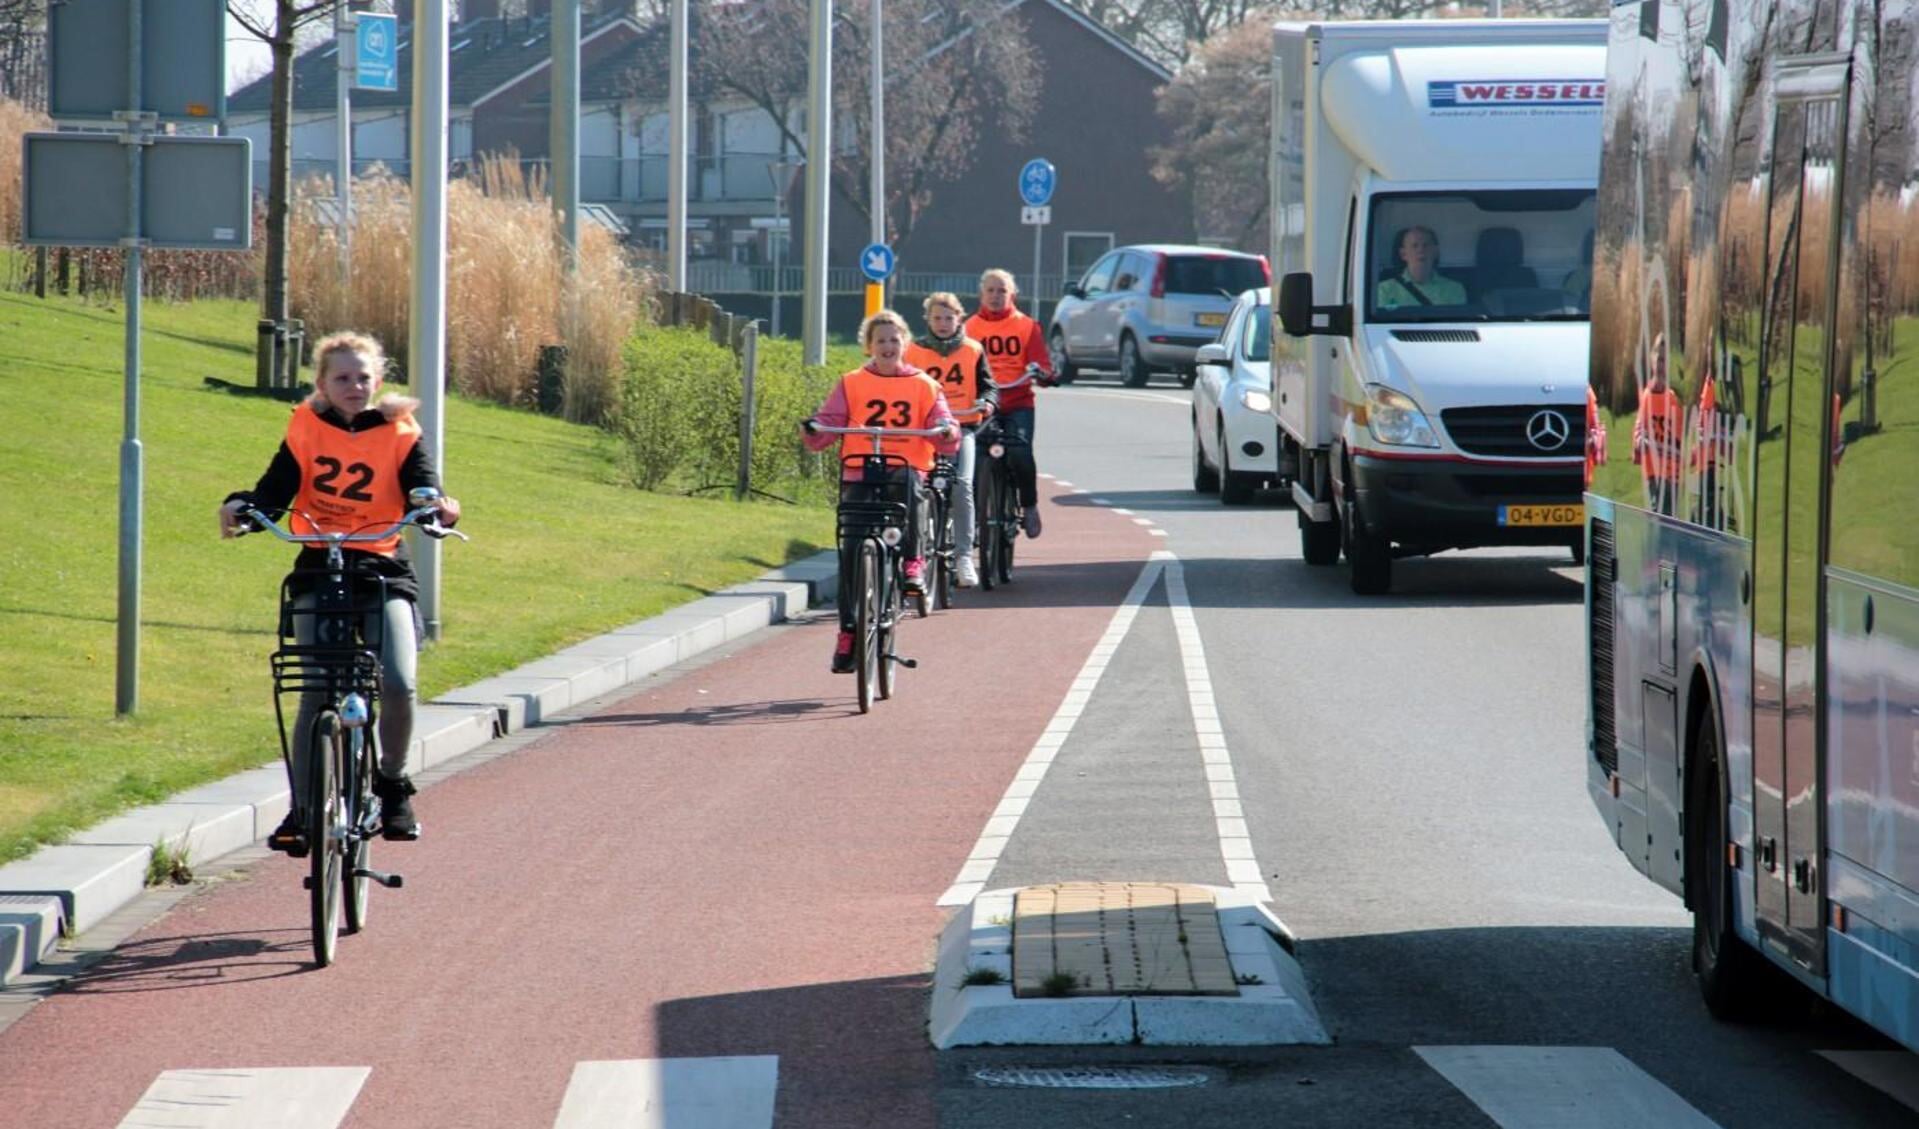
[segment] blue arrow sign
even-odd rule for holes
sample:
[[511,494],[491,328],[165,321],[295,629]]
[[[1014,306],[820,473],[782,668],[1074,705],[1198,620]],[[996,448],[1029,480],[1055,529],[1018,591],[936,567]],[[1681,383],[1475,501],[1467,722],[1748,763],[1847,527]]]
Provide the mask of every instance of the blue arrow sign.
[[383,14],[359,13],[356,17],[356,66],[354,86],[358,90],[397,91],[398,47],[397,16]]
[[1046,205],[1053,195],[1057,185],[1057,171],[1051,162],[1042,158],[1035,158],[1025,163],[1021,170],[1019,178],[1019,191],[1022,200],[1026,205],[1036,207]]
[[881,243],[874,243],[865,247],[860,254],[860,270],[867,279],[876,283],[884,282],[894,271],[896,264],[894,252],[889,246]]

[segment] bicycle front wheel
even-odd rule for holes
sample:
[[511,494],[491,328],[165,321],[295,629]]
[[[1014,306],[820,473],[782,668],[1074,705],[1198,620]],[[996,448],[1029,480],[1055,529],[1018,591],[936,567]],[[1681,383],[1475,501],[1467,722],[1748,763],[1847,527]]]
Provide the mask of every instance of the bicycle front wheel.
[[378,828],[371,824],[372,804],[372,766],[377,762],[370,719],[364,727],[349,731],[342,766],[340,794],[347,799],[343,824],[351,830],[346,841],[341,873],[345,932],[350,935],[360,932],[366,925],[370,882],[363,872],[371,865],[370,844]]
[[1000,516],[998,534],[1000,543],[996,563],[999,582],[1003,584],[1010,583],[1012,577],[1015,548],[1020,529],[1017,492],[1010,475],[1001,474],[1000,478],[998,511]]
[[876,693],[876,681],[880,664],[879,631],[879,555],[877,543],[869,537],[861,543],[858,559],[856,583],[854,590],[857,603],[855,621],[855,661],[859,711],[863,714],[869,712]]
[[976,531],[975,542],[980,553],[979,574],[981,588],[991,591],[997,584],[1000,537],[999,520],[999,488],[1000,474],[993,461],[988,461],[983,479],[976,487]]
[[882,700],[891,699],[894,687],[896,631],[903,615],[900,558],[891,554],[882,567],[888,570],[882,580],[880,597],[877,636],[878,697]]
[[328,708],[315,718],[308,755],[307,820],[310,872],[306,882],[309,892],[312,943],[316,966],[325,968],[334,961],[339,928],[341,903],[342,823],[344,819],[336,772],[343,760],[346,730],[337,713]]

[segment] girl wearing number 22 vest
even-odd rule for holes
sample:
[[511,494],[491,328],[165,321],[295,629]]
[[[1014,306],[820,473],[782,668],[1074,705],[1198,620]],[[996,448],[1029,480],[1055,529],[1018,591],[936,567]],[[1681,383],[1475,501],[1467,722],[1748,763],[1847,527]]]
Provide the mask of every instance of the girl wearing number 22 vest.
[[[860,327],[861,342],[869,363],[843,375],[812,419],[828,427],[874,427],[946,431],[941,439],[904,436],[882,439],[882,452],[904,460],[908,519],[901,546],[907,588],[914,588],[923,582],[924,564],[922,541],[924,517],[923,486],[936,454],[953,454],[960,445],[960,433],[937,382],[901,358],[911,335],[904,318],[885,308],[867,318]],[[837,673],[853,671],[853,571],[844,560],[847,547],[842,545],[839,599],[840,629],[831,668]],[[860,484],[862,469],[856,457],[871,451],[871,439],[863,436],[848,436],[842,450],[842,498]],[[823,450],[841,440],[837,435],[806,432],[803,440],[811,450]]]
[[[421,487],[439,488],[439,480],[412,413],[418,401],[389,395],[376,401],[386,361],[382,348],[372,337],[338,332],[315,343],[316,387],[293,411],[283,442],[254,489],[230,494],[219,510],[222,536],[234,536],[247,506],[270,513],[287,510],[287,524],[295,533],[350,533],[391,525],[406,515],[409,491]],[[405,772],[417,698],[415,602],[419,587],[398,534],[384,541],[343,547],[351,574],[385,579],[386,599],[377,630],[382,641],[379,734],[381,761],[374,786],[381,799],[385,839],[416,840],[421,828],[409,802],[415,788]],[[307,849],[302,818],[313,717],[320,703],[304,695],[291,740],[294,803],[286,819],[267,841],[271,848],[301,855]],[[325,549],[307,546],[295,560],[294,570],[325,569]],[[461,515],[457,500],[440,498],[440,523],[452,526]],[[297,615],[295,629],[311,635],[315,616]],[[314,594],[295,590],[295,601],[312,606]]]

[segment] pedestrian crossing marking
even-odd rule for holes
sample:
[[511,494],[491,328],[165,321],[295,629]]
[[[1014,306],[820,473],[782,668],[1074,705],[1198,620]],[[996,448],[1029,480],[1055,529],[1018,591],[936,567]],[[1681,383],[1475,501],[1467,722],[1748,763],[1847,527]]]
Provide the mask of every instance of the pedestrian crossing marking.
[[777,1055],[578,1062],[575,1067],[553,1129],[770,1129],[773,1122],[777,1075]]
[[1503,1129],[1718,1129],[1715,1123],[1611,1047],[1473,1046],[1414,1046],[1419,1056]]
[[372,1071],[369,1067],[285,1068],[170,1070],[161,1073],[118,1126],[122,1129],[337,1129]]

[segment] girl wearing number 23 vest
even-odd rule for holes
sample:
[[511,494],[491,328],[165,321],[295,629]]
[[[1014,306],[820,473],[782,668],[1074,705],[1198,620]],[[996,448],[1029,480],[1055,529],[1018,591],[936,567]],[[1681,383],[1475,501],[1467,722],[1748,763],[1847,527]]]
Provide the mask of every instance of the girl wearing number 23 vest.
[[[959,448],[960,433],[938,384],[901,358],[911,334],[902,316],[891,310],[882,310],[865,319],[860,328],[861,343],[870,360],[866,365],[843,375],[813,419],[827,427],[875,427],[920,430],[944,429],[948,434],[940,440],[906,436],[882,439],[882,452],[903,458],[909,518],[901,546],[907,587],[922,584],[924,569],[922,542],[924,480],[938,454],[951,454]],[[848,547],[842,544],[839,599],[840,630],[833,659],[834,672],[853,671],[854,570],[846,561]],[[861,465],[854,457],[872,451],[869,437],[849,435],[843,448],[842,497],[847,497],[861,481]],[[811,450],[823,450],[841,440],[837,435],[806,432],[803,440]]]
[[[382,348],[370,336],[338,332],[315,343],[316,385],[314,392],[294,409],[282,444],[253,490],[231,494],[219,509],[222,536],[234,536],[247,506],[267,512],[288,511],[287,524],[295,533],[349,533],[391,525],[406,515],[409,490],[441,485],[412,413],[418,401],[389,395],[375,402],[386,362]],[[343,547],[351,574],[385,579],[387,600],[381,612],[369,615],[369,637],[377,632],[382,641],[379,734],[381,761],[374,786],[381,799],[385,838],[415,840],[421,828],[409,802],[415,788],[405,772],[417,698],[415,602],[419,587],[398,534],[384,541]],[[291,740],[293,804],[286,819],[267,841],[271,848],[302,855],[307,847],[302,818],[313,717],[321,703],[304,695]],[[308,546],[294,561],[295,571],[325,569],[326,550]],[[440,523],[451,527],[460,516],[457,500],[440,498]],[[315,616],[296,615],[296,631],[312,634]],[[294,600],[312,606],[314,593],[297,591]]]

